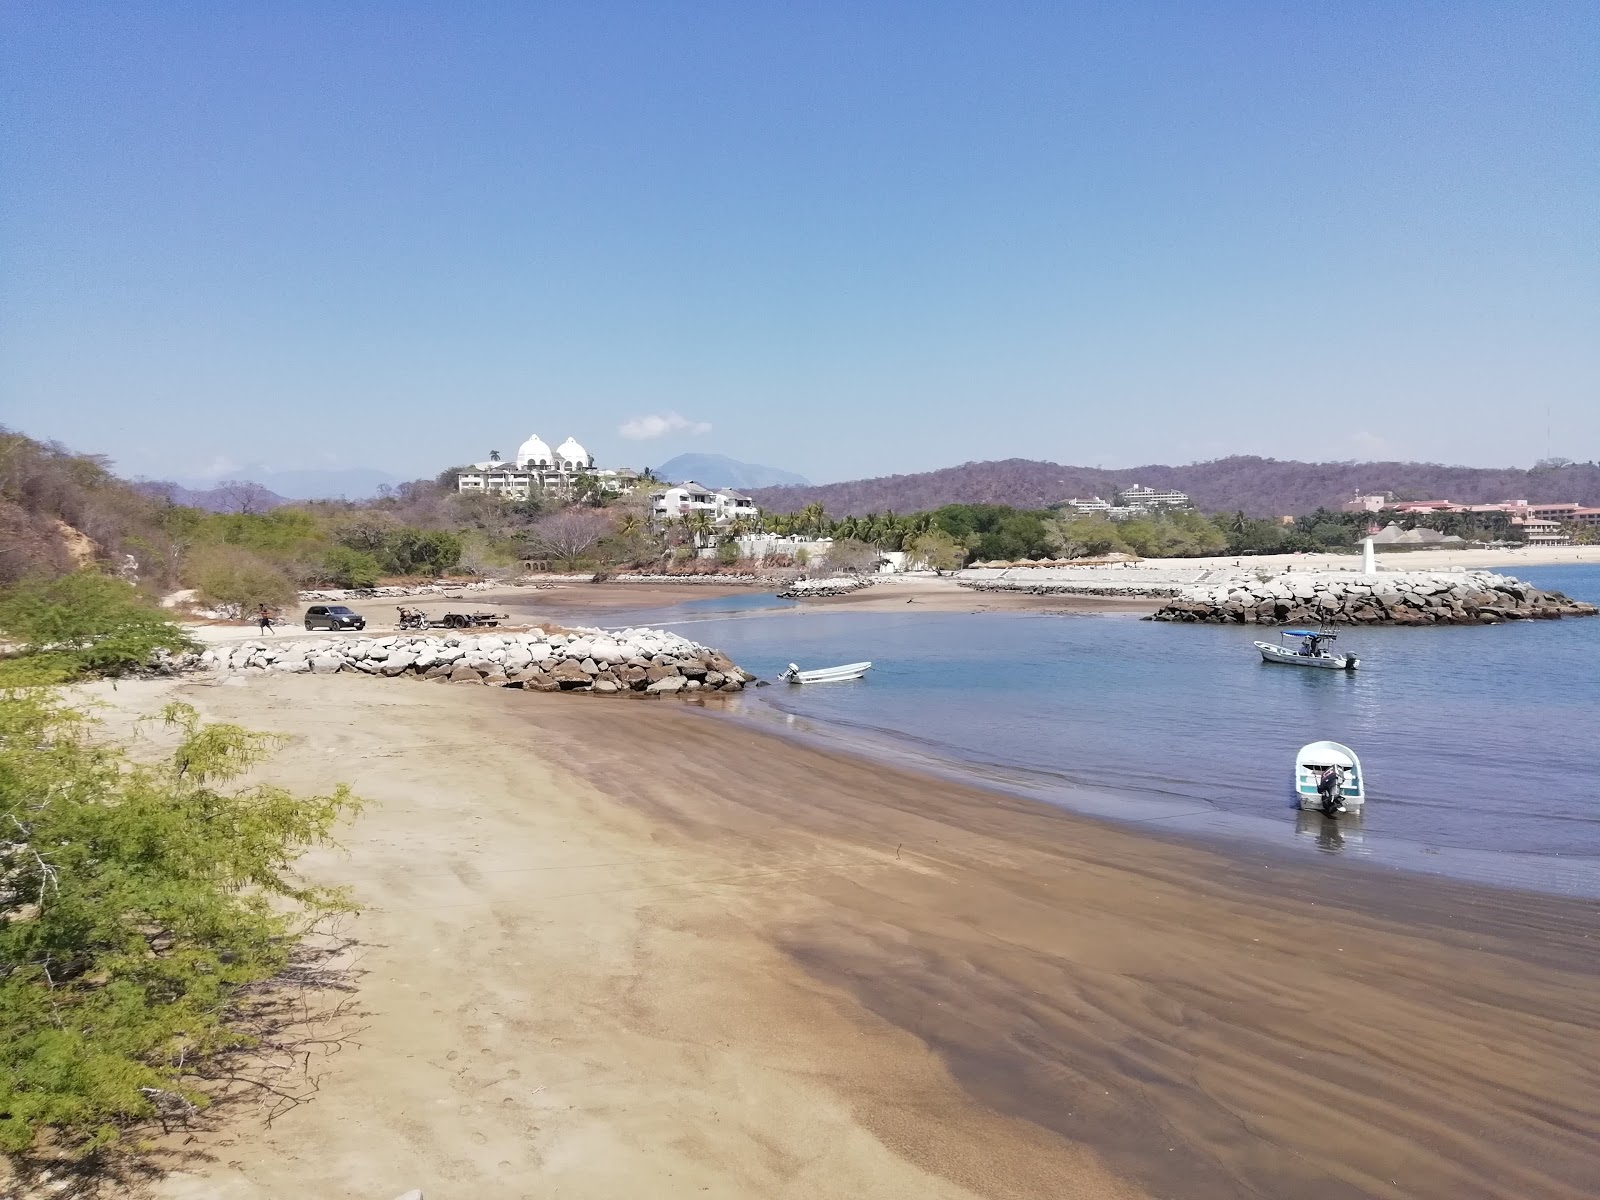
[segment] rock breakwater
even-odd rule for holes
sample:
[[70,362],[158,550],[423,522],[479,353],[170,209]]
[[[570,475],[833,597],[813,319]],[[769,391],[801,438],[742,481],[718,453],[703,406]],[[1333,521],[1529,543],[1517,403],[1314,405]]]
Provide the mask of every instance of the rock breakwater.
[[1514,578],[1490,572],[1383,572],[1376,574],[1320,573],[1306,572],[1268,577],[1241,577],[1186,587],[1147,620],[1272,625],[1305,623],[1422,625],[1443,624],[1492,624],[1506,621],[1596,615],[1596,607],[1555,592],[1546,592]]
[[816,579],[803,579],[792,582],[783,590],[777,593],[778,597],[801,599],[844,595],[873,586],[874,580],[847,576]]
[[727,574],[705,573],[652,573],[628,572],[610,576],[611,581],[621,583],[738,585],[753,585],[763,582],[759,576],[748,573],[731,573]]
[[738,691],[755,678],[719,652],[667,631],[642,628],[613,631],[583,628],[557,631],[506,632],[480,635],[351,637],[277,642],[259,639],[211,649],[199,656],[198,667],[218,672],[349,673],[552,691],[584,691],[598,694]]

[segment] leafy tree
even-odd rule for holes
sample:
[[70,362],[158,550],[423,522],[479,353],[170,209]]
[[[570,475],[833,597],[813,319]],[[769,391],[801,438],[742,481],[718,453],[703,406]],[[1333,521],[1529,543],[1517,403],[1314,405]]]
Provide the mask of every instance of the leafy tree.
[[827,551],[826,563],[829,570],[849,574],[875,573],[882,555],[876,547],[855,538],[835,539]]
[[1228,553],[1242,555],[1278,553],[1285,537],[1282,527],[1271,521],[1249,518],[1241,511],[1227,520],[1227,538],[1226,549]]
[[1069,558],[1096,557],[1128,549],[1117,524],[1104,516],[1086,516],[1057,521],[1050,542],[1057,552]]
[[206,1099],[200,1084],[211,1055],[250,1044],[246,1033],[230,1026],[230,1000],[244,984],[267,979],[283,967],[292,940],[308,919],[349,906],[341,892],[307,885],[292,870],[301,850],[327,842],[335,823],[360,805],[343,784],[327,794],[303,797],[272,785],[235,786],[243,773],[269,756],[279,739],[228,725],[202,725],[193,708],[172,704],[163,715],[180,739],[170,756],[154,762],[90,735],[89,721],[47,693],[0,692],[0,999],[0,1149],[25,1151],[50,1129],[58,1143],[88,1149],[115,1143],[129,1123],[151,1116],[163,1103],[200,1107]]
[[717,548],[717,559],[723,566],[731,566],[738,562],[740,555],[739,547],[735,541],[725,540]]
[[384,562],[396,573],[406,575],[426,574],[439,575],[447,572],[459,563],[462,551],[461,539],[455,534],[446,531],[402,528],[386,538],[383,550]]
[[20,648],[18,655],[0,663],[0,679],[15,683],[57,682],[94,674],[117,676],[147,665],[157,648],[176,652],[193,646],[189,638],[130,584],[92,571],[82,571],[50,580],[29,580],[0,592],[0,634]]
[[328,582],[343,588],[371,588],[377,583],[381,570],[379,560],[372,554],[341,545],[332,547],[325,556],[323,562],[323,573]]
[[940,529],[933,529],[917,535],[904,546],[911,563],[920,563],[937,573],[959,569],[966,562],[966,550],[950,534]]

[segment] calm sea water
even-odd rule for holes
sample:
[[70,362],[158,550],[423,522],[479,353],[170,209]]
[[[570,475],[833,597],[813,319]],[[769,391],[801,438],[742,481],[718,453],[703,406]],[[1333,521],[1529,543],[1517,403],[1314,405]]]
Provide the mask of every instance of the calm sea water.
[[[1149,821],[1203,837],[1258,838],[1395,866],[1574,894],[1600,894],[1600,619],[1519,623],[1480,628],[1364,629],[1341,633],[1340,647],[1358,652],[1363,666],[1352,674],[1264,665],[1250,643],[1262,632],[1252,628],[1160,624],[1122,615],[851,613],[793,607],[770,597],[736,597],[688,604],[654,615],[769,678],[790,661],[813,667],[871,658],[875,670],[861,683],[812,687],[773,686],[744,694],[743,717],[1120,820]],[[1294,810],[1288,781],[1295,749],[1323,737],[1354,746],[1367,770],[1369,803],[1364,817],[1334,824]],[[1519,578],[1600,603],[1600,566],[1519,569]]]

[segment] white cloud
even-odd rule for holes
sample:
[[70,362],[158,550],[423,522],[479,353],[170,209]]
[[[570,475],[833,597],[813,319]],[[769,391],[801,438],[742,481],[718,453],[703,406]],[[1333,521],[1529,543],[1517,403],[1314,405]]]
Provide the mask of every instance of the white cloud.
[[674,412],[636,417],[626,421],[619,427],[619,434],[631,440],[646,440],[658,438],[674,433],[705,434],[713,428],[709,423],[690,420]]
[[244,465],[226,456],[216,456],[196,472],[198,476],[208,479],[219,479],[237,474],[242,469]]

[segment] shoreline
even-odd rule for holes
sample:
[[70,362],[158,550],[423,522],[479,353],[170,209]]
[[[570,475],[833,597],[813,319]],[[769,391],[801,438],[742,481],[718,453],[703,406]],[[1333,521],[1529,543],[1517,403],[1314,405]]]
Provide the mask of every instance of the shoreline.
[[264,1126],[240,1118],[169,1152],[200,1156],[147,1193],[170,1200],[313,1194],[390,1195],[418,1186],[498,1199],[545,1191],[577,1197],[727,1195],[1234,1197],[1238,1195],[1582,1196],[1600,1126],[1600,1081],[1572,1051],[1600,1034],[1592,945],[1600,930],[1593,904],[1409,876],[1352,874],[1125,829],[1013,796],[929,778],[660,704],[608,704],[492,689],[374,685],[333,677],[253,678],[242,686],[148,683],[104,695],[128,718],[176,692],[217,718],[290,733],[294,744],[267,775],[302,789],[345,778],[376,804],[344,836],[350,855],[319,851],[305,863],[315,878],[352,884],[361,903],[363,1043],[326,1063],[318,1099]]
[[707,708],[708,715],[803,747],[850,756],[869,763],[1038,804],[1141,836],[1152,836],[1216,852],[1271,856],[1286,866],[1319,859],[1327,869],[1351,871],[1356,878],[1410,878],[1579,901],[1600,899],[1600,860],[1438,845],[1392,836],[1369,847],[1359,814],[1329,825],[1319,813],[1300,811],[1288,804],[1271,817],[1219,808],[1207,801],[1170,792],[1154,793],[1131,786],[1057,778],[1041,770],[1000,762],[942,754],[902,732],[791,713],[754,691]]

